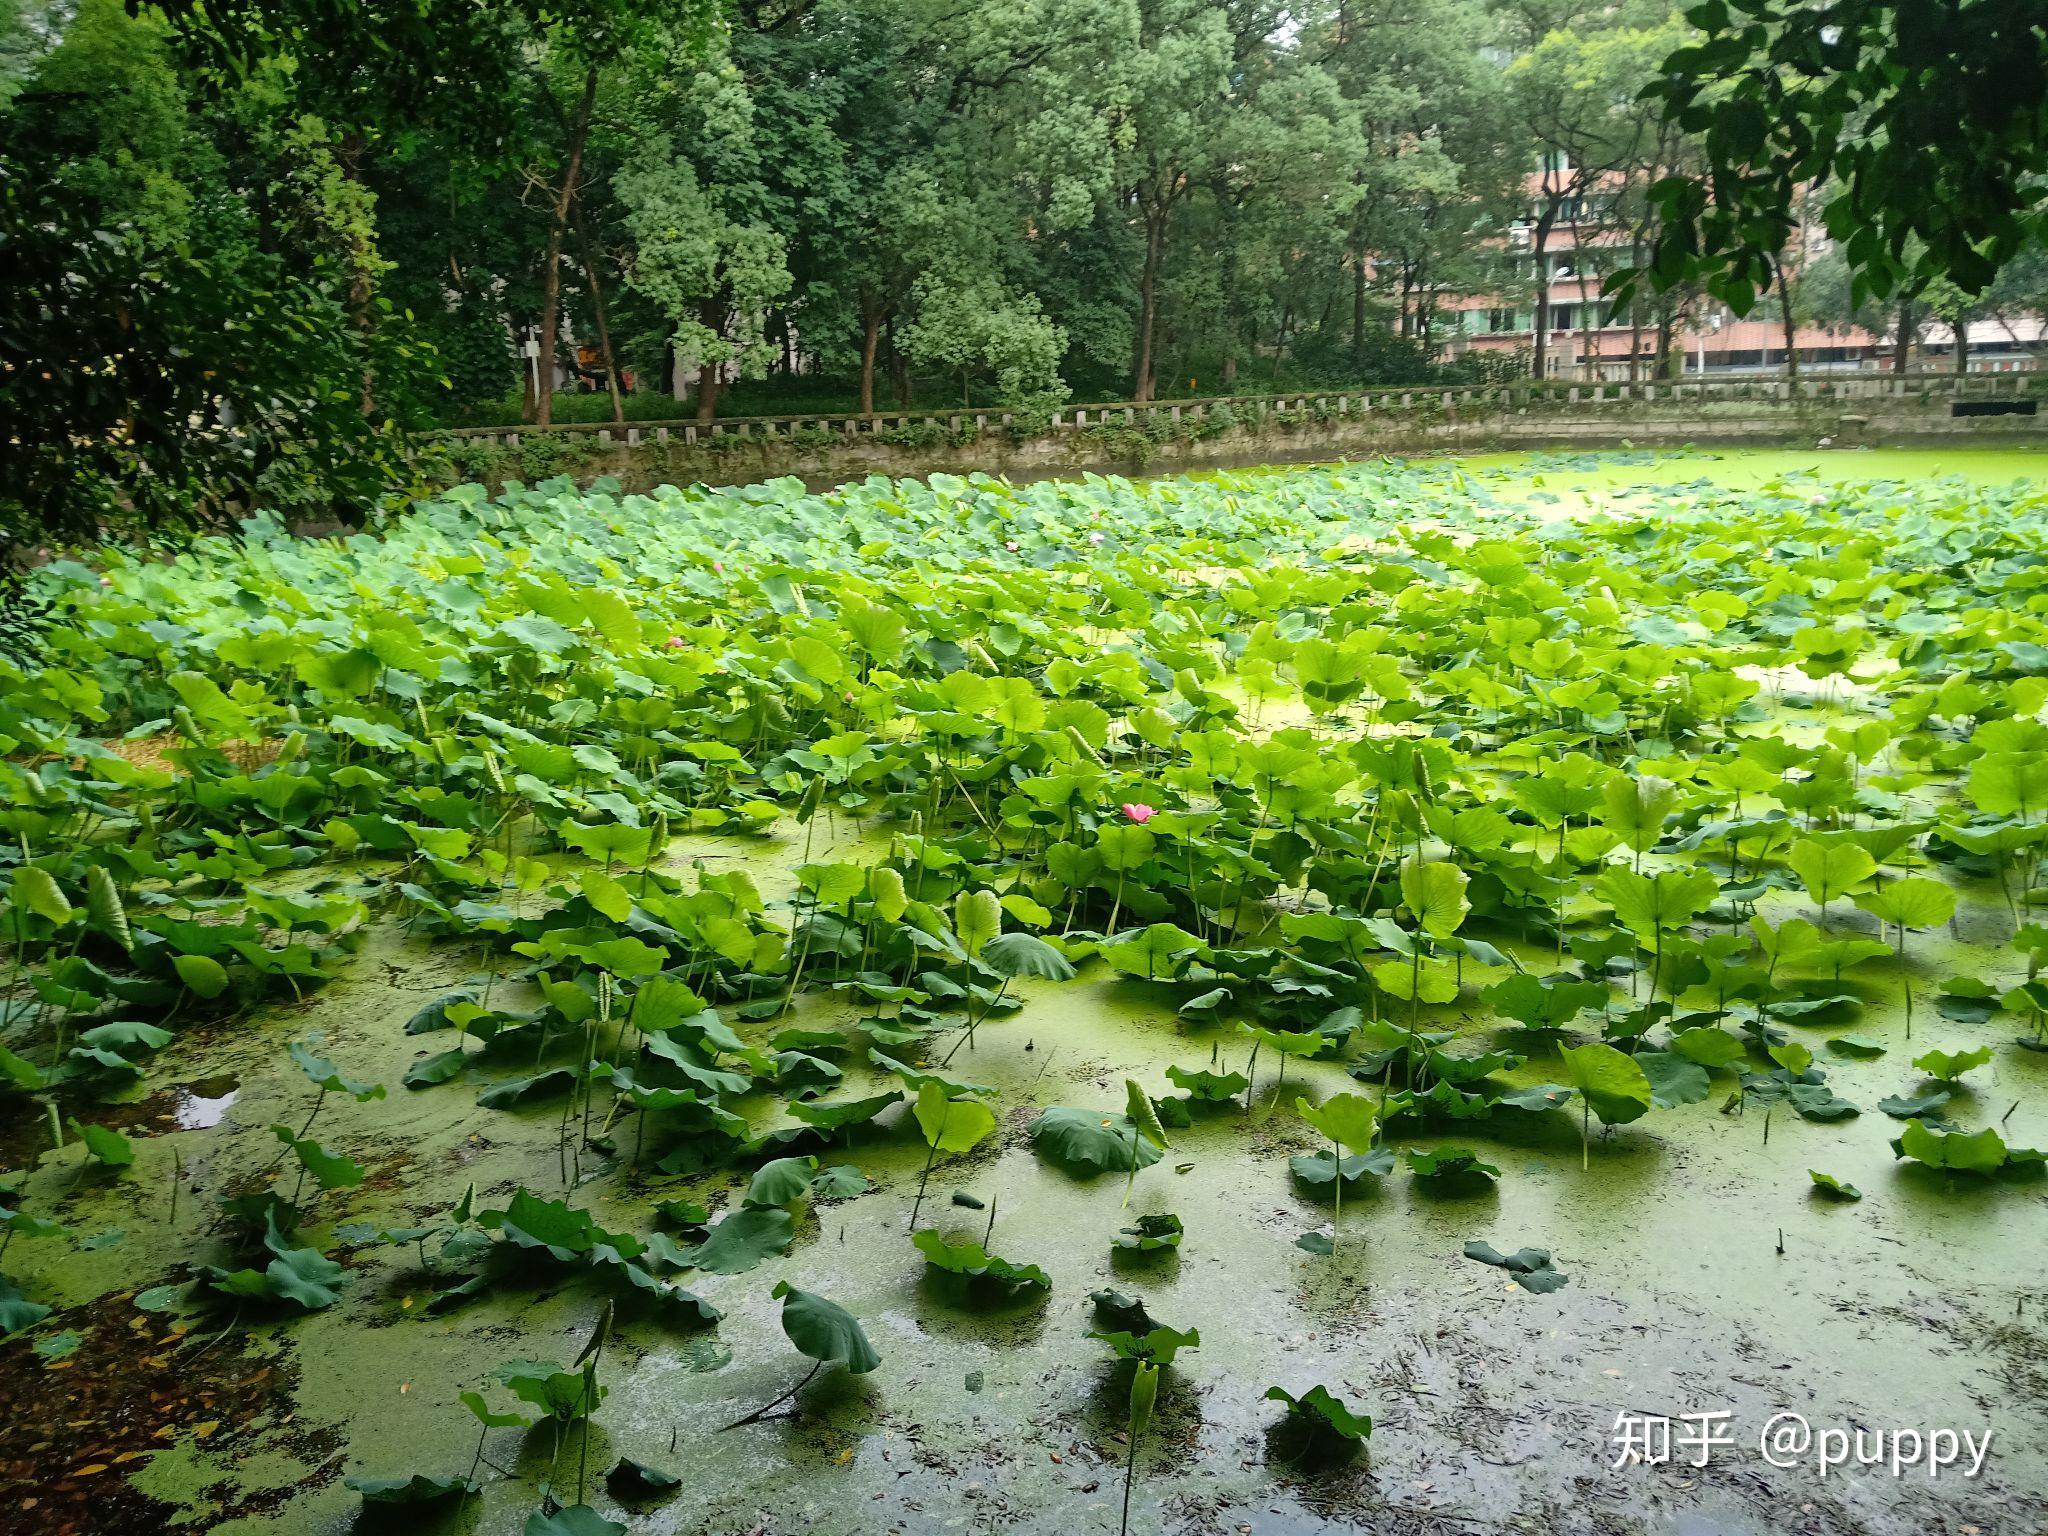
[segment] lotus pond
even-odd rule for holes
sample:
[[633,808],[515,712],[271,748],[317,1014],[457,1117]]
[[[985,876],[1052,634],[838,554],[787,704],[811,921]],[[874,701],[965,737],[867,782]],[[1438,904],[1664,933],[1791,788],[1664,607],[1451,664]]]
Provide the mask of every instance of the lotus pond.
[[[2048,1519],[2048,1180],[2048,914],[2048,504],[2027,455],[1566,455],[1009,486],[982,478],[621,495],[567,485],[455,492],[373,532],[315,542],[262,522],[163,559],[116,552],[43,569],[41,651],[0,665],[5,983],[0,1086],[0,1532],[644,1532],[2033,1531]],[[1756,1436],[1784,1411],[1822,1427],[1991,1433],[1979,1471],[1769,1462]],[[1733,1445],[1616,1467],[1616,1417],[1726,1411]]]

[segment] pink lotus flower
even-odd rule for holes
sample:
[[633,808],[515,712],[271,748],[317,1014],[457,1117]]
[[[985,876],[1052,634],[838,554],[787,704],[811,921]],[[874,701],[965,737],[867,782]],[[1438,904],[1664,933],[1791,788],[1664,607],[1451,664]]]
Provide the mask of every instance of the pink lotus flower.
[[1150,804],[1125,802],[1121,806],[1122,813],[1130,823],[1142,824],[1152,819],[1158,813]]
[[1017,540],[1006,540],[1004,546],[1006,550],[1013,553],[1018,551],[1020,546]]
[[717,573],[723,573],[723,567],[722,562],[714,561],[711,568]]
[[666,641],[666,647],[671,650],[681,649],[686,644],[682,636],[672,635]]
[[1104,536],[1100,531],[1091,531],[1088,535],[1088,541],[1091,546],[1098,545],[1103,542]]
[[113,583],[111,576],[103,574],[98,577],[99,584],[104,588],[111,587]]

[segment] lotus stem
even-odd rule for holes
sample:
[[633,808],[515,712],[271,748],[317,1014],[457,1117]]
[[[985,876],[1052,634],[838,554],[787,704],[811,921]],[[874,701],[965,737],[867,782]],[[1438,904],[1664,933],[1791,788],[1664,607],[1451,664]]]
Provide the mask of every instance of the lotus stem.
[[1341,1223],[1341,1200],[1344,1175],[1342,1167],[1342,1146],[1333,1136],[1332,1142],[1333,1162],[1335,1177],[1333,1185],[1334,1201],[1332,1232],[1332,1249],[1334,1254]]
[[785,1402],[794,1398],[822,1369],[824,1361],[816,1361],[808,1373],[785,1393],[762,1407],[740,1418],[720,1427],[717,1433],[722,1433],[761,1419]]

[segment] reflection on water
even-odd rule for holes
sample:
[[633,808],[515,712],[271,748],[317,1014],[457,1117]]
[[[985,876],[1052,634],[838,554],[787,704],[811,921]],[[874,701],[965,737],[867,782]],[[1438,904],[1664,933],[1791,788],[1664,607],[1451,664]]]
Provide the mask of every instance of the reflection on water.
[[237,1084],[234,1078],[213,1078],[179,1086],[172,1091],[170,1108],[173,1121],[178,1129],[187,1130],[210,1128],[218,1124],[237,1097]]

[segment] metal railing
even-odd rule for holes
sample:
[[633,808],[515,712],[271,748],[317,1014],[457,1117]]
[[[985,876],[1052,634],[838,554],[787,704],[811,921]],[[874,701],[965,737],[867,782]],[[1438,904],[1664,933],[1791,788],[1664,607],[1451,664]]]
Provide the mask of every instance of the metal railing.
[[1395,386],[1156,401],[1068,404],[1040,418],[996,408],[860,413],[810,413],[721,418],[705,423],[690,419],[455,428],[434,434],[442,439],[516,448],[527,436],[595,437],[600,446],[791,439],[807,436],[820,445],[839,439],[901,439],[922,429],[961,436],[1016,428],[1021,418],[1035,435],[1061,435],[1119,426],[1152,429],[1160,425],[1302,423],[1420,414],[1452,418],[1577,407],[1597,408],[1648,403],[1874,403],[1892,400],[1990,400],[2023,398],[2032,392],[2034,369],[2002,372],[1893,374],[1879,372],[1819,375],[1793,383],[1782,378],[1687,379],[1628,382],[1519,381],[1455,386]]

